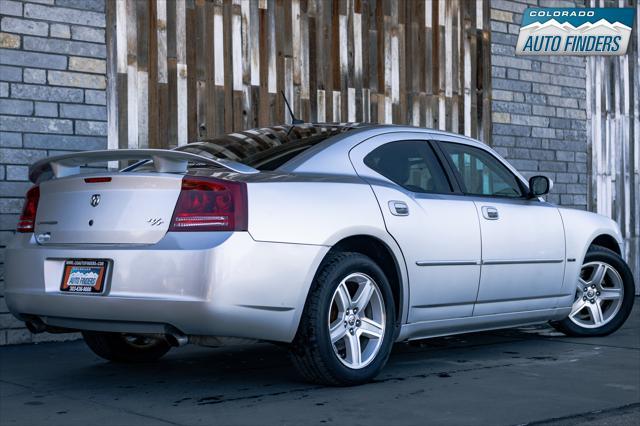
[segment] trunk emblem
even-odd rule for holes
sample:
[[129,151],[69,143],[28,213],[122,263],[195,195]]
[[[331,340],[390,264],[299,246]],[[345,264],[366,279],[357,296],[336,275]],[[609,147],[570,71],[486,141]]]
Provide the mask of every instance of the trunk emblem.
[[100,202],[101,197],[100,194],[92,194],[90,202],[91,206],[96,207],[97,207]]
[[150,218],[146,221],[152,225],[150,226],[158,226],[164,223],[162,219],[163,218]]

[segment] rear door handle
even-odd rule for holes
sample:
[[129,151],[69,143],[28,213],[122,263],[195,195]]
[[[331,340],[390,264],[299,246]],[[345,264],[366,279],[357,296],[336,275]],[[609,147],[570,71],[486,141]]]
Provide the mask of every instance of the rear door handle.
[[406,202],[393,200],[388,202],[388,205],[392,215],[401,216],[408,216],[409,214],[409,210],[407,204],[405,203]]
[[488,220],[495,220],[499,219],[499,214],[497,208],[490,206],[483,206],[482,209],[483,217]]

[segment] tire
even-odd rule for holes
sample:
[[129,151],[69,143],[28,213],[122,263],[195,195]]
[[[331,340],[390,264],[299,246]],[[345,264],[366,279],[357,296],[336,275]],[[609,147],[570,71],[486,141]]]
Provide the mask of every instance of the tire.
[[[102,358],[112,362],[127,363],[140,363],[156,361],[166,354],[171,347],[164,337],[133,335],[118,333],[97,332],[91,331],[83,331],[82,334],[85,342],[94,353]],[[139,342],[137,341],[141,339],[145,339]]]
[[[634,280],[629,267],[619,255],[611,250],[600,246],[592,246],[588,251],[585,257],[576,291],[576,299],[573,305],[571,314],[562,320],[550,324],[559,331],[569,336],[580,337],[590,337],[605,336],[614,332],[622,326],[630,314],[633,307],[635,296],[635,289]],[[601,280],[604,285],[597,283],[598,277],[594,272],[604,264],[604,279]],[[594,317],[602,319],[601,323],[595,320]],[[601,312],[592,312],[595,308]],[[611,297],[622,294],[615,299]]]
[[[361,384],[372,380],[384,367],[391,351],[395,334],[395,308],[392,291],[388,279],[378,265],[368,257],[358,253],[345,252],[332,255],[324,261],[316,275],[304,309],[297,333],[290,348],[291,357],[298,371],[307,381],[330,386],[349,386]],[[358,311],[354,311],[353,307],[361,306],[367,298],[358,297],[372,288],[368,303]],[[345,334],[333,343],[331,336],[337,336]],[[354,348],[361,349],[361,355],[356,355],[358,351]],[[349,297],[344,296],[344,291],[348,291]]]

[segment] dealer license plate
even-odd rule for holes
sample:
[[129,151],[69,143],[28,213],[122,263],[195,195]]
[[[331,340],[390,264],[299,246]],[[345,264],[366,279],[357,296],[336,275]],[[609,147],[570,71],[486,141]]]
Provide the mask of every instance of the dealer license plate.
[[74,259],[65,261],[63,275],[60,290],[66,292],[95,294],[96,293],[102,293],[104,289],[105,278],[108,264],[108,260]]

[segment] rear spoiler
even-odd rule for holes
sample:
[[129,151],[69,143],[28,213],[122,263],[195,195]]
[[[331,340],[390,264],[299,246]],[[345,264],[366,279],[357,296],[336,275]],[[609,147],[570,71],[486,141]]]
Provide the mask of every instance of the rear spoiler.
[[210,158],[187,152],[173,150],[151,149],[116,149],[109,150],[85,151],[45,158],[33,164],[29,170],[29,179],[35,183],[44,173],[51,172],[57,178],[68,176],[80,173],[80,166],[90,163],[126,160],[153,160],[156,172],[185,173],[189,162],[200,163],[222,167],[237,173],[246,174],[260,173],[259,171],[247,165],[224,159]]

